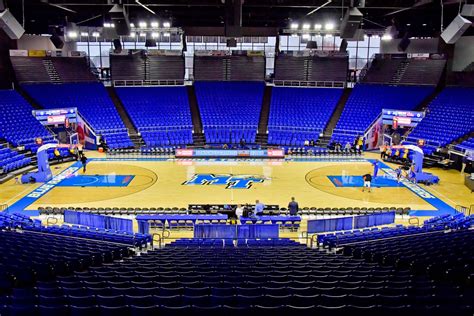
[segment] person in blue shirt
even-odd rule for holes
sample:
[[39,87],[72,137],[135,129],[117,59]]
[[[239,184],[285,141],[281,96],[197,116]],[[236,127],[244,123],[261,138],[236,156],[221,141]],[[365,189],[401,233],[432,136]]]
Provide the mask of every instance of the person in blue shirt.
[[402,167],[398,167],[395,171],[397,178],[397,182],[399,183],[401,179],[402,175]]
[[377,177],[379,166],[378,160],[376,160],[372,163],[374,168],[373,175],[374,178]]
[[288,205],[289,212],[290,216],[296,216],[298,212],[299,208],[299,206],[297,202],[296,202],[294,197],[292,197],[291,200]]
[[258,200],[256,200],[255,209],[254,208],[254,213],[256,216],[260,216],[263,215],[263,212],[265,205]]

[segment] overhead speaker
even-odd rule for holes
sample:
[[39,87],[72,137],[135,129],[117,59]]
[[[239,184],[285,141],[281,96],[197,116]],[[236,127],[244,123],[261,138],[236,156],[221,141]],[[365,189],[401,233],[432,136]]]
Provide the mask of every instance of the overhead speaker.
[[225,37],[242,37],[242,5],[244,0],[225,0]]
[[157,45],[157,43],[155,39],[146,39],[145,43],[145,47],[156,47]]
[[341,52],[345,52],[347,51],[348,43],[346,39],[343,39],[341,42],[339,50]]
[[117,35],[122,36],[130,36],[129,35],[131,31],[128,15],[125,11],[123,5],[119,4],[115,4],[109,12],[109,15],[113,22],[115,26],[115,30],[117,34]]
[[316,41],[308,41],[306,45],[306,48],[309,49],[316,49],[318,48],[317,43]]
[[404,36],[400,41],[398,45],[398,50],[402,52],[405,52],[407,49],[411,42],[411,40],[407,37],[409,36]]
[[463,9],[462,7],[461,15],[465,17],[474,17],[474,4],[464,4]]
[[471,26],[472,22],[469,20],[465,18],[460,15],[458,15],[448,26],[443,32],[440,37],[447,43],[445,44],[452,44],[456,43],[466,30]]
[[11,39],[19,39],[23,35],[25,31],[23,27],[19,24],[15,17],[12,15],[8,9],[4,10],[6,11],[0,12],[0,28],[4,30],[4,31],[10,38]]
[[114,52],[119,53],[122,51],[122,44],[120,40],[121,39],[114,39],[113,42],[114,48]]
[[226,40],[226,46],[229,47],[237,47],[237,40],[234,38],[230,38]]
[[362,21],[363,16],[361,12],[356,8],[349,8],[346,13],[341,24],[341,28],[340,35],[341,38],[352,38],[355,36],[356,32],[359,28]]

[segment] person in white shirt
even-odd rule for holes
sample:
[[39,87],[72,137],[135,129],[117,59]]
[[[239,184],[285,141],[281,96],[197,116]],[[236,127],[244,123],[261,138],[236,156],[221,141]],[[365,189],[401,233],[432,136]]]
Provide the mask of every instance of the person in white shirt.
[[238,205],[237,206],[237,207],[235,211],[237,219],[240,219],[243,215],[243,208],[240,204]]

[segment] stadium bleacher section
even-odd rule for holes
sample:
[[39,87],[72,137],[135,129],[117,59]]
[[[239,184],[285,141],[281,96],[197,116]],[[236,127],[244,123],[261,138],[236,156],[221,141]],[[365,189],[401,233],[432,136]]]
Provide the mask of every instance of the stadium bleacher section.
[[257,131],[262,103],[264,87],[264,82],[213,82],[195,82],[195,89],[205,135],[207,143],[216,143],[237,144],[243,138],[247,144],[254,143]]
[[96,133],[103,135],[107,143],[110,148],[122,148],[133,147],[126,128],[115,108],[104,87],[101,83],[73,83],[71,84],[37,84],[23,85],[24,89],[39,103],[46,108],[54,108],[77,107],[79,112],[83,117],[91,126]]
[[446,64],[446,59],[423,59],[407,58],[406,55],[395,54],[393,55],[376,55],[370,63],[369,67],[362,70],[360,81],[366,83],[390,84],[403,85],[430,85],[435,86],[439,83]]
[[[91,266],[88,270],[58,277],[52,282],[37,282],[36,287],[21,291],[14,288],[3,295],[2,313],[22,309],[30,312],[74,314],[102,315],[117,312],[134,315],[147,315],[160,312],[172,315],[182,315],[186,312],[203,313],[214,315],[223,313],[235,315],[244,313],[254,315],[276,310],[301,314],[343,315],[349,312],[356,313],[394,315],[408,311],[428,312],[432,315],[442,312],[461,313],[472,312],[470,290],[434,281],[424,274],[416,273],[407,267],[397,269],[391,265],[385,266],[361,258],[328,253],[322,250],[310,249],[286,240],[245,242],[239,240],[236,246],[232,242],[221,240],[184,241],[153,251],[102,266]],[[449,249],[447,240],[436,238],[443,243],[445,261],[451,260],[457,254]],[[420,240],[427,245],[431,242],[428,237]],[[448,234],[469,235],[465,232]]]
[[0,138],[4,138],[14,146],[24,145],[28,149],[34,149],[34,140],[39,137],[43,139],[45,143],[53,140],[53,135],[40,124],[32,114],[33,107],[17,92],[13,90],[0,90]]
[[25,57],[11,56],[10,58],[16,75],[16,79],[21,83],[31,83],[33,82],[40,83],[63,82],[61,83],[72,82],[93,82],[98,80],[90,71],[86,57]]
[[192,122],[186,87],[149,87],[145,88],[135,87],[129,88],[116,88],[117,93],[134,124],[140,133],[148,147],[175,145],[183,145],[192,144]]
[[25,156],[15,151],[8,148],[4,148],[1,144],[0,146],[0,175],[3,173],[7,173],[17,169],[19,169],[30,164],[31,162],[31,158]]
[[350,95],[339,120],[337,123],[332,137],[333,141],[339,141],[343,146],[347,142],[353,142],[357,135],[362,136],[367,129],[381,113],[382,109],[411,110],[415,109],[434,89],[434,87],[400,86],[368,85],[370,84],[357,84]]
[[474,138],[472,137],[468,139],[467,139],[455,146],[455,148],[462,150],[474,150]]
[[270,113],[268,125],[268,144],[291,146],[303,146],[305,141],[317,140],[328,122],[340,98],[343,91],[342,89],[320,88],[298,88],[274,87],[270,107]]
[[437,147],[444,146],[472,131],[474,124],[474,88],[463,88],[447,87],[429,104],[425,118],[420,122],[408,136],[409,141],[414,142],[418,139],[428,140],[428,144]]

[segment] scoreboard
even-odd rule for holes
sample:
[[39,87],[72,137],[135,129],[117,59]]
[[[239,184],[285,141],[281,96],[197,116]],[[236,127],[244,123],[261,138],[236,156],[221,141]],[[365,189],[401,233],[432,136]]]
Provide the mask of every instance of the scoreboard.
[[176,149],[175,157],[181,158],[202,158],[206,157],[223,158],[284,158],[284,150],[280,149],[251,150],[237,149]]
[[425,116],[424,112],[418,111],[395,110],[393,109],[382,109],[382,119],[384,125],[393,125],[396,129],[396,127],[401,126],[415,127]]
[[69,123],[77,123],[77,108],[64,108],[60,109],[55,109],[33,110],[33,114],[39,122],[43,125],[59,125]]

